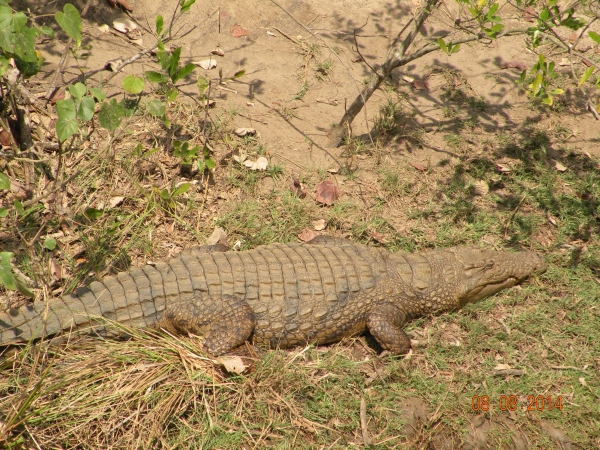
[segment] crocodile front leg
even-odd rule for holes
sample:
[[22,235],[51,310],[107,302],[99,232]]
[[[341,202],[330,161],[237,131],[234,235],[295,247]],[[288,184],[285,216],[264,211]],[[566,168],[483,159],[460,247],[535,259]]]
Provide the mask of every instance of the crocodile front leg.
[[204,335],[203,347],[210,354],[217,356],[227,352],[241,345],[250,338],[254,330],[255,322],[254,312],[245,300],[226,295],[217,299],[207,298],[177,302],[167,307],[161,317],[156,323],[157,328],[161,328],[173,333],[189,333]]
[[400,355],[405,354],[410,350],[411,346],[410,339],[405,333],[402,328],[406,322],[406,314],[394,305],[390,303],[375,304],[367,316],[367,327],[370,332],[384,349],[389,351],[393,354]]

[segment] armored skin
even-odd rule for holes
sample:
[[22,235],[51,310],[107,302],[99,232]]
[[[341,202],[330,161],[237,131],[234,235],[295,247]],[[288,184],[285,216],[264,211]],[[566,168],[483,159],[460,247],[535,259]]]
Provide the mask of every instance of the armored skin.
[[133,327],[154,327],[174,333],[191,333],[204,336],[203,346],[210,354],[219,355],[228,352],[249,341],[261,346],[285,348],[309,343],[326,344],[369,331],[385,349],[394,354],[405,354],[410,348],[410,340],[402,329],[407,322],[417,317],[451,311],[494,294],[546,269],[546,261],[534,252],[498,252],[466,247],[456,247],[412,253],[394,253],[332,237],[320,236],[305,244],[272,244],[241,252],[223,251],[218,247],[203,247],[188,249],[168,261],[129,270],[96,282],[50,301],[0,313],[0,347],[63,332],[103,332],[104,326],[97,318],[102,316]]

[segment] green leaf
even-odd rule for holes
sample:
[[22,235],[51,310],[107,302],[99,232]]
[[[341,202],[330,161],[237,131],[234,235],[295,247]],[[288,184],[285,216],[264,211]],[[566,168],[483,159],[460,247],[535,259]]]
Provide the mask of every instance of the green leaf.
[[166,107],[165,103],[162,102],[157,100],[153,100],[146,102],[145,107],[146,105],[146,111],[151,115],[155,117],[161,117],[165,116],[166,111]]
[[197,84],[199,88],[200,94],[202,96],[204,96],[204,94],[209,85],[209,78],[205,78],[201,76],[199,76],[197,80]]
[[10,252],[0,252],[0,283],[8,289],[12,290],[16,290],[16,286],[15,279],[12,269],[11,258],[15,255]]
[[85,85],[79,82],[74,85],[69,85],[68,89],[72,96],[78,99],[82,98],[85,94],[86,93],[86,89]]
[[170,102],[175,101],[178,96],[178,90],[175,88],[168,91],[165,96],[166,101]]
[[169,200],[171,199],[171,195],[169,193],[167,189],[163,189],[160,193],[161,198],[163,198],[165,200]]
[[104,100],[106,97],[106,95],[101,89],[97,88],[89,88],[90,93],[100,102]]
[[155,71],[146,71],[144,74],[146,78],[149,82],[158,83],[164,83],[168,81],[169,79],[170,78],[165,75]]
[[169,63],[167,70],[173,83],[177,80],[175,78],[177,74],[181,51],[181,47],[176,47],[173,51],[168,59]]
[[600,34],[597,33],[592,31],[589,31],[588,33],[589,37],[597,43],[600,44]]
[[542,21],[546,21],[550,18],[551,14],[548,8],[544,8],[540,14],[540,18]]
[[171,195],[171,197],[175,197],[182,194],[186,192],[190,189],[191,186],[190,183],[184,183],[175,189]]
[[93,116],[95,108],[95,101],[93,97],[88,95],[89,96],[84,96],[81,100],[78,105],[77,112],[77,117],[87,123]]
[[138,94],[143,91],[145,84],[144,80],[140,77],[138,77],[133,75],[129,75],[124,78],[122,83],[123,87],[128,93],[133,94]]
[[70,119],[76,119],[76,111],[74,102],[70,99],[66,100],[59,100],[56,102],[55,109],[57,114],[59,118]]
[[549,92],[549,94],[554,95],[559,95],[564,93],[564,90],[560,88],[557,88]]
[[460,44],[455,44],[452,48],[451,53],[453,54],[458,52],[460,48]]
[[13,51],[15,55],[19,57],[26,62],[32,62],[36,61],[38,57],[35,51],[36,30],[26,27],[22,27],[14,34],[14,47]]
[[443,52],[448,53],[446,44],[444,42],[442,38],[438,38],[437,41],[438,44],[440,48]]
[[17,290],[22,294],[33,299],[34,295],[22,281],[18,276],[15,279]]
[[533,96],[537,96],[540,90],[542,84],[543,78],[542,72],[538,72],[532,84],[531,89]]
[[487,14],[487,17],[490,18],[495,15],[499,7],[499,5],[498,3],[494,3],[490,8]]
[[547,106],[552,106],[553,102],[553,97],[551,95],[547,95],[546,97],[542,99],[542,101],[543,103],[549,105]]
[[0,207],[0,218],[3,218],[7,216],[8,215],[8,211],[7,208],[3,207]]
[[0,190],[9,190],[11,185],[10,180],[7,175],[3,174],[5,173],[0,172]]
[[53,238],[48,237],[48,238],[45,239],[43,244],[45,248],[51,251],[54,250],[57,244],[57,241]]
[[159,37],[161,36],[164,27],[164,23],[162,15],[158,15],[155,20],[156,28],[156,32]]
[[120,103],[123,107],[125,111],[125,115],[126,117],[130,117],[134,115],[138,110],[138,101],[133,99],[123,98]]
[[85,214],[88,218],[93,219],[97,219],[103,215],[103,211],[95,208],[88,208],[85,210]]
[[560,22],[561,25],[573,30],[577,30],[584,26],[585,26],[585,21],[581,19],[577,18],[574,18],[569,15],[570,16]]
[[204,162],[207,168],[210,170],[214,169],[216,166],[216,164],[212,158],[205,158]]
[[81,29],[82,30],[81,18],[77,9],[72,4],[66,3],[63,9],[64,12],[59,11],[55,13],[55,18],[60,27],[76,42],[76,46],[80,48],[82,37]]
[[240,78],[245,75],[246,71],[244,70],[239,70],[241,71],[237,71],[234,75],[233,78],[236,79]]
[[192,72],[196,67],[196,65],[191,63],[187,63],[184,67],[177,71],[174,77],[173,83],[174,81],[174,83],[184,78]]
[[121,104],[117,103],[116,99],[112,98],[109,102],[103,102],[98,115],[98,119],[101,126],[106,129],[112,132],[119,126],[121,119],[125,116],[126,112],[124,108]]
[[195,2],[195,0],[180,0],[181,10],[181,12],[182,14],[188,11]]
[[9,67],[8,59],[2,55],[0,55],[0,77],[4,75],[7,71]]
[[587,81],[594,71],[595,67],[594,66],[590,66],[584,73],[579,81],[578,85],[579,87],[581,86]]
[[71,137],[78,132],[79,128],[79,124],[75,119],[71,119],[59,118],[56,123],[56,130],[58,139],[63,142]]
[[25,211],[23,207],[22,202],[18,200],[15,200],[13,203],[14,206],[18,214],[18,215],[22,216],[25,215]]
[[43,34],[44,34],[52,38],[54,37],[54,31],[51,27],[45,26],[41,26],[40,28]]

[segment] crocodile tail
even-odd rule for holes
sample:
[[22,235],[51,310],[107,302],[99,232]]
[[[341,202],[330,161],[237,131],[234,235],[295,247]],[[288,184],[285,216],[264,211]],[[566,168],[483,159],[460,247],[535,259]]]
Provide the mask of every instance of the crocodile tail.
[[158,312],[164,309],[164,295],[159,295],[151,290],[151,279],[155,276],[161,277],[159,272],[149,266],[148,270],[133,269],[128,273],[120,273],[116,276],[105,277],[101,282],[95,281],[90,284],[89,288],[83,287],[61,297],[53,298],[48,302],[38,302],[16,309],[0,312],[0,346],[25,342],[34,339],[56,335],[61,332],[71,332],[78,334],[93,332],[102,335],[107,335],[105,328],[106,322],[98,319],[107,318],[127,326],[135,327],[154,326]]

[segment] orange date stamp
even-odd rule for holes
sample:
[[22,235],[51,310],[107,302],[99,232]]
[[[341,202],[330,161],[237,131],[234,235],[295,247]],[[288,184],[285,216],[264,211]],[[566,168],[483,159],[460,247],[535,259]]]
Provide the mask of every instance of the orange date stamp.
[[520,398],[514,395],[501,395],[496,402],[488,396],[485,395],[481,396],[473,396],[471,400],[471,406],[473,411],[486,411],[497,408],[501,411],[516,411],[520,403],[526,403],[526,411],[544,411],[557,409],[562,411],[563,407],[562,400],[562,396],[556,396],[528,395],[526,402],[519,401]]

